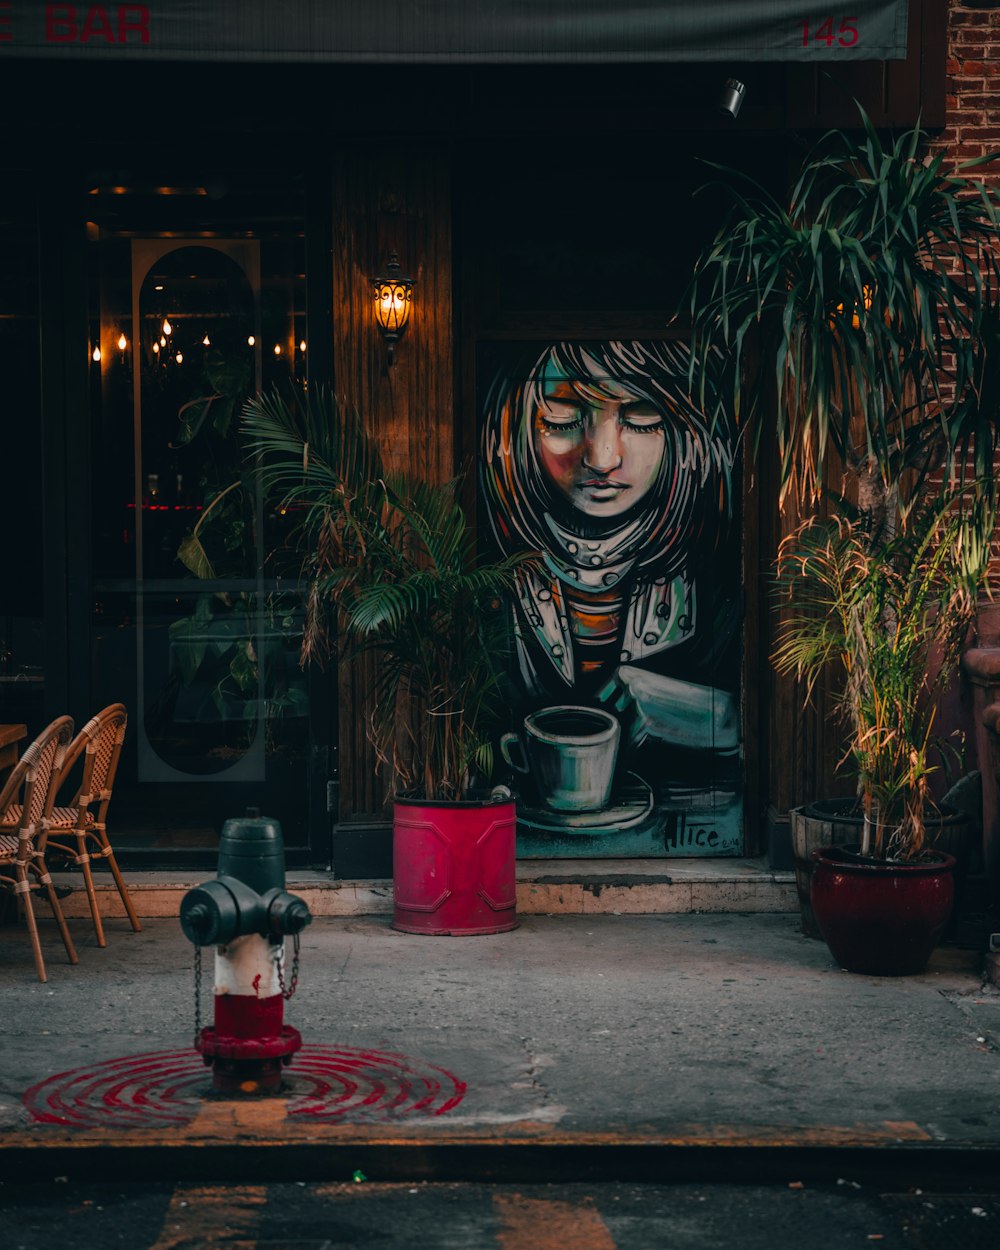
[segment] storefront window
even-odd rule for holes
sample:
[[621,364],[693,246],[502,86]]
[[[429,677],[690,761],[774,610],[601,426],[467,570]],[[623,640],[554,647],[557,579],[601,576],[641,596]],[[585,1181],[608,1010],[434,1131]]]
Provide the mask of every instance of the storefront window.
[[277,558],[285,538],[285,519],[265,510],[237,430],[243,403],[253,392],[307,377],[303,207],[294,179],[268,182],[267,194],[231,176],[205,187],[192,180],[154,187],[95,181],[92,225],[94,418],[92,558],[94,602],[92,685],[97,702],[124,701],[130,708],[130,730],[115,799],[117,837],[124,849],[153,854],[210,850],[224,820],[255,806],[281,819],[289,847],[309,841],[310,700],[307,677],[297,664],[302,615],[294,583],[283,577]]

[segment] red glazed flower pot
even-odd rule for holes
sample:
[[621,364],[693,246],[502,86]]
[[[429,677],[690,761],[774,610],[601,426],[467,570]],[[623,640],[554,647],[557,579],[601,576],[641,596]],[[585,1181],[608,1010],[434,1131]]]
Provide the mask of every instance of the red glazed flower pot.
[[925,969],[932,952],[944,933],[953,906],[955,857],[945,852],[936,852],[924,863],[898,863],[866,859],[843,847],[824,847],[812,852],[814,863],[811,887],[811,904],[821,933],[836,961],[847,971],[871,975],[892,976],[918,974]]

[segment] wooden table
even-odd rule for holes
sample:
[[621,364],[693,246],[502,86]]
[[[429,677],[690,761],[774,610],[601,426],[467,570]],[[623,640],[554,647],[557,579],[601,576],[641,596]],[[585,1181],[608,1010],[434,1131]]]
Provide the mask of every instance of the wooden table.
[[0,724],[0,785],[4,781],[11,768],[15,765],[21,753],[19,744],[27,737],[27,726],[23,724]]

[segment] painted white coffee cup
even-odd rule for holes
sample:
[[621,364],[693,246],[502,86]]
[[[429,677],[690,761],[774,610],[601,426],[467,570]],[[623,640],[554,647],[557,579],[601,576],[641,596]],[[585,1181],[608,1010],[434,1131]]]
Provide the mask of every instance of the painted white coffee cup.
[[507,732],[500,740],[501,753],[511,768],[534,777],[541,799],[554,811],[570,812],[596,811],[606,807],[610,799],[620,739],[620,727],[617,719],[605,710],[571,705],[560,705],[535,711],[524,719],[523,735]]

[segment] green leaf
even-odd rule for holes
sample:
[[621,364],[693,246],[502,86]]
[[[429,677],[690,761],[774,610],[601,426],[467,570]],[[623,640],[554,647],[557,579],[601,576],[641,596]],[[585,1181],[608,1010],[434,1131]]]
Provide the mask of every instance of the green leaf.
[[250,386],[252,375],[252,361],[250,353],[235,355],[224,355],[218,350],[213,348],[208,354],[205,363],[205,376],[212,390],[219,395],[233,399],[243,396]]
[[207,580],[215,578],[215,571],[197,535],[192,533],[185,536],[178,545],[177,558],[199,579]]
[[175,441],[169,445],[173,448],[187,445],[197,436],[210,412],[217,396],[208,396],[194,399],[184,404],[178,412],[180,427]]
[[207,650],[207,639],[203,623],[192,616],[172,622],[168,629],[171,645],[172,655],[179,667],[182,681],[185,686],[189,686],[194,680],[203,661]]

